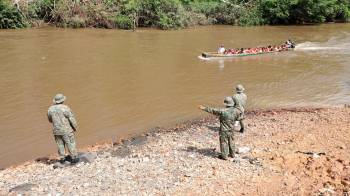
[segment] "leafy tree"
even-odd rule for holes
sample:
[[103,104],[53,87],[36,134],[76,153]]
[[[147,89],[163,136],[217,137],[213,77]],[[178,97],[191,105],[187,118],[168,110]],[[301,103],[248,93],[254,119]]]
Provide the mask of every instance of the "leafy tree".
[[297,0],[263,0],[260,5],[261,13],[262,11],[262,16],[266,22],[266,23],[271,24],[288,24],[290,23],[291,7],[295,6],[297,4]]

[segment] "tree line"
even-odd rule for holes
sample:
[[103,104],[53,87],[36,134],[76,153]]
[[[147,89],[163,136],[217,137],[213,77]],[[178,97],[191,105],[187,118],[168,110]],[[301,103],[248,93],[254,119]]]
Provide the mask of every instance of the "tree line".
[[134,29],[138,27],[151,27],[163,29],[177,29],[197,25],[205,25],[218,24],[248,26],[257,25],[265,25],[314,24],[326,22],[348,22],[350,19],[350,0],[21,0],[14,2],[10,0],[0,0],[0,28],[4,29],[9,28],[21,28],[33,26],[37,26],[42,23],[46,23],[61,27],[65,27],[80,28],[84,27],[107,28]]

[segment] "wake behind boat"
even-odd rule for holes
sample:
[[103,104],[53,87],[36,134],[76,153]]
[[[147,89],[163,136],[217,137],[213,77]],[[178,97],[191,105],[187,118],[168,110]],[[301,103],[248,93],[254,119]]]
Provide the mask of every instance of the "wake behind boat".
[[231,49],[225,49],[223,45],[220,46],[217,52],[204,52],[202,53],[202,57],[207,58],[219,58],[236,57],[240,57],[258,55],[272,53],[286,51],[293,50],[295,47],[295,45],[290,39],[283,44],[278,46],[272,46],[251,48]]

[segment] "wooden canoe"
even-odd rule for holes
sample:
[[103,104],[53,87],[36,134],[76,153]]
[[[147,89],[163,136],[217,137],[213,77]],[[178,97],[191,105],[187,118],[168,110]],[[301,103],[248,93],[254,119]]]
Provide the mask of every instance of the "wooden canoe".
[[249,53],[239,54],[222,54],[215,52],[204,52],[202,53],[202,57],[207,58],[230,58],[237,57],[252,56],[264,54],[274,53],[286,51],[293,50],[293,48],[288,48],[288,49],[280,51],[263,52],[259,53],[251,53],[247,54]]

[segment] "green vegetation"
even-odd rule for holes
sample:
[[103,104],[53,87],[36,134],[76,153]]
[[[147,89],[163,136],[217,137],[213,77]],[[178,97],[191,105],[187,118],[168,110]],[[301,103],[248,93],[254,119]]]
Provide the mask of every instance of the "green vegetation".
[[109,28],[134,29],[138,27],[153,27],[163,29],[176,29],[196,25],[222,24],[229,25],[238,25],[245,26],[271,24],[303,24],[329,22],[347,22],[350,18],[350,0],[33,0],[29,1],[25,0],[21,0],[16,6],[8,0],[0,0],[0,28],[19,28],[26,27],[27,24],[36,25],[38,21],[42,21],[62,27],[70,27],[77,28],[84,27]]
[[22,28],[27,26],[26,20],[25,19],[18,10],[13,6],[12,6],[10,2],[5,0],[0,0],[0,29],[7,29],[18,28]]
[[349,20],[350,16],[350,1],[346,0],[264,0],[259,4],[262,14],[262,16],[267,24],[293,24],[316,23],[329,22],[340,21],[345,22]]

